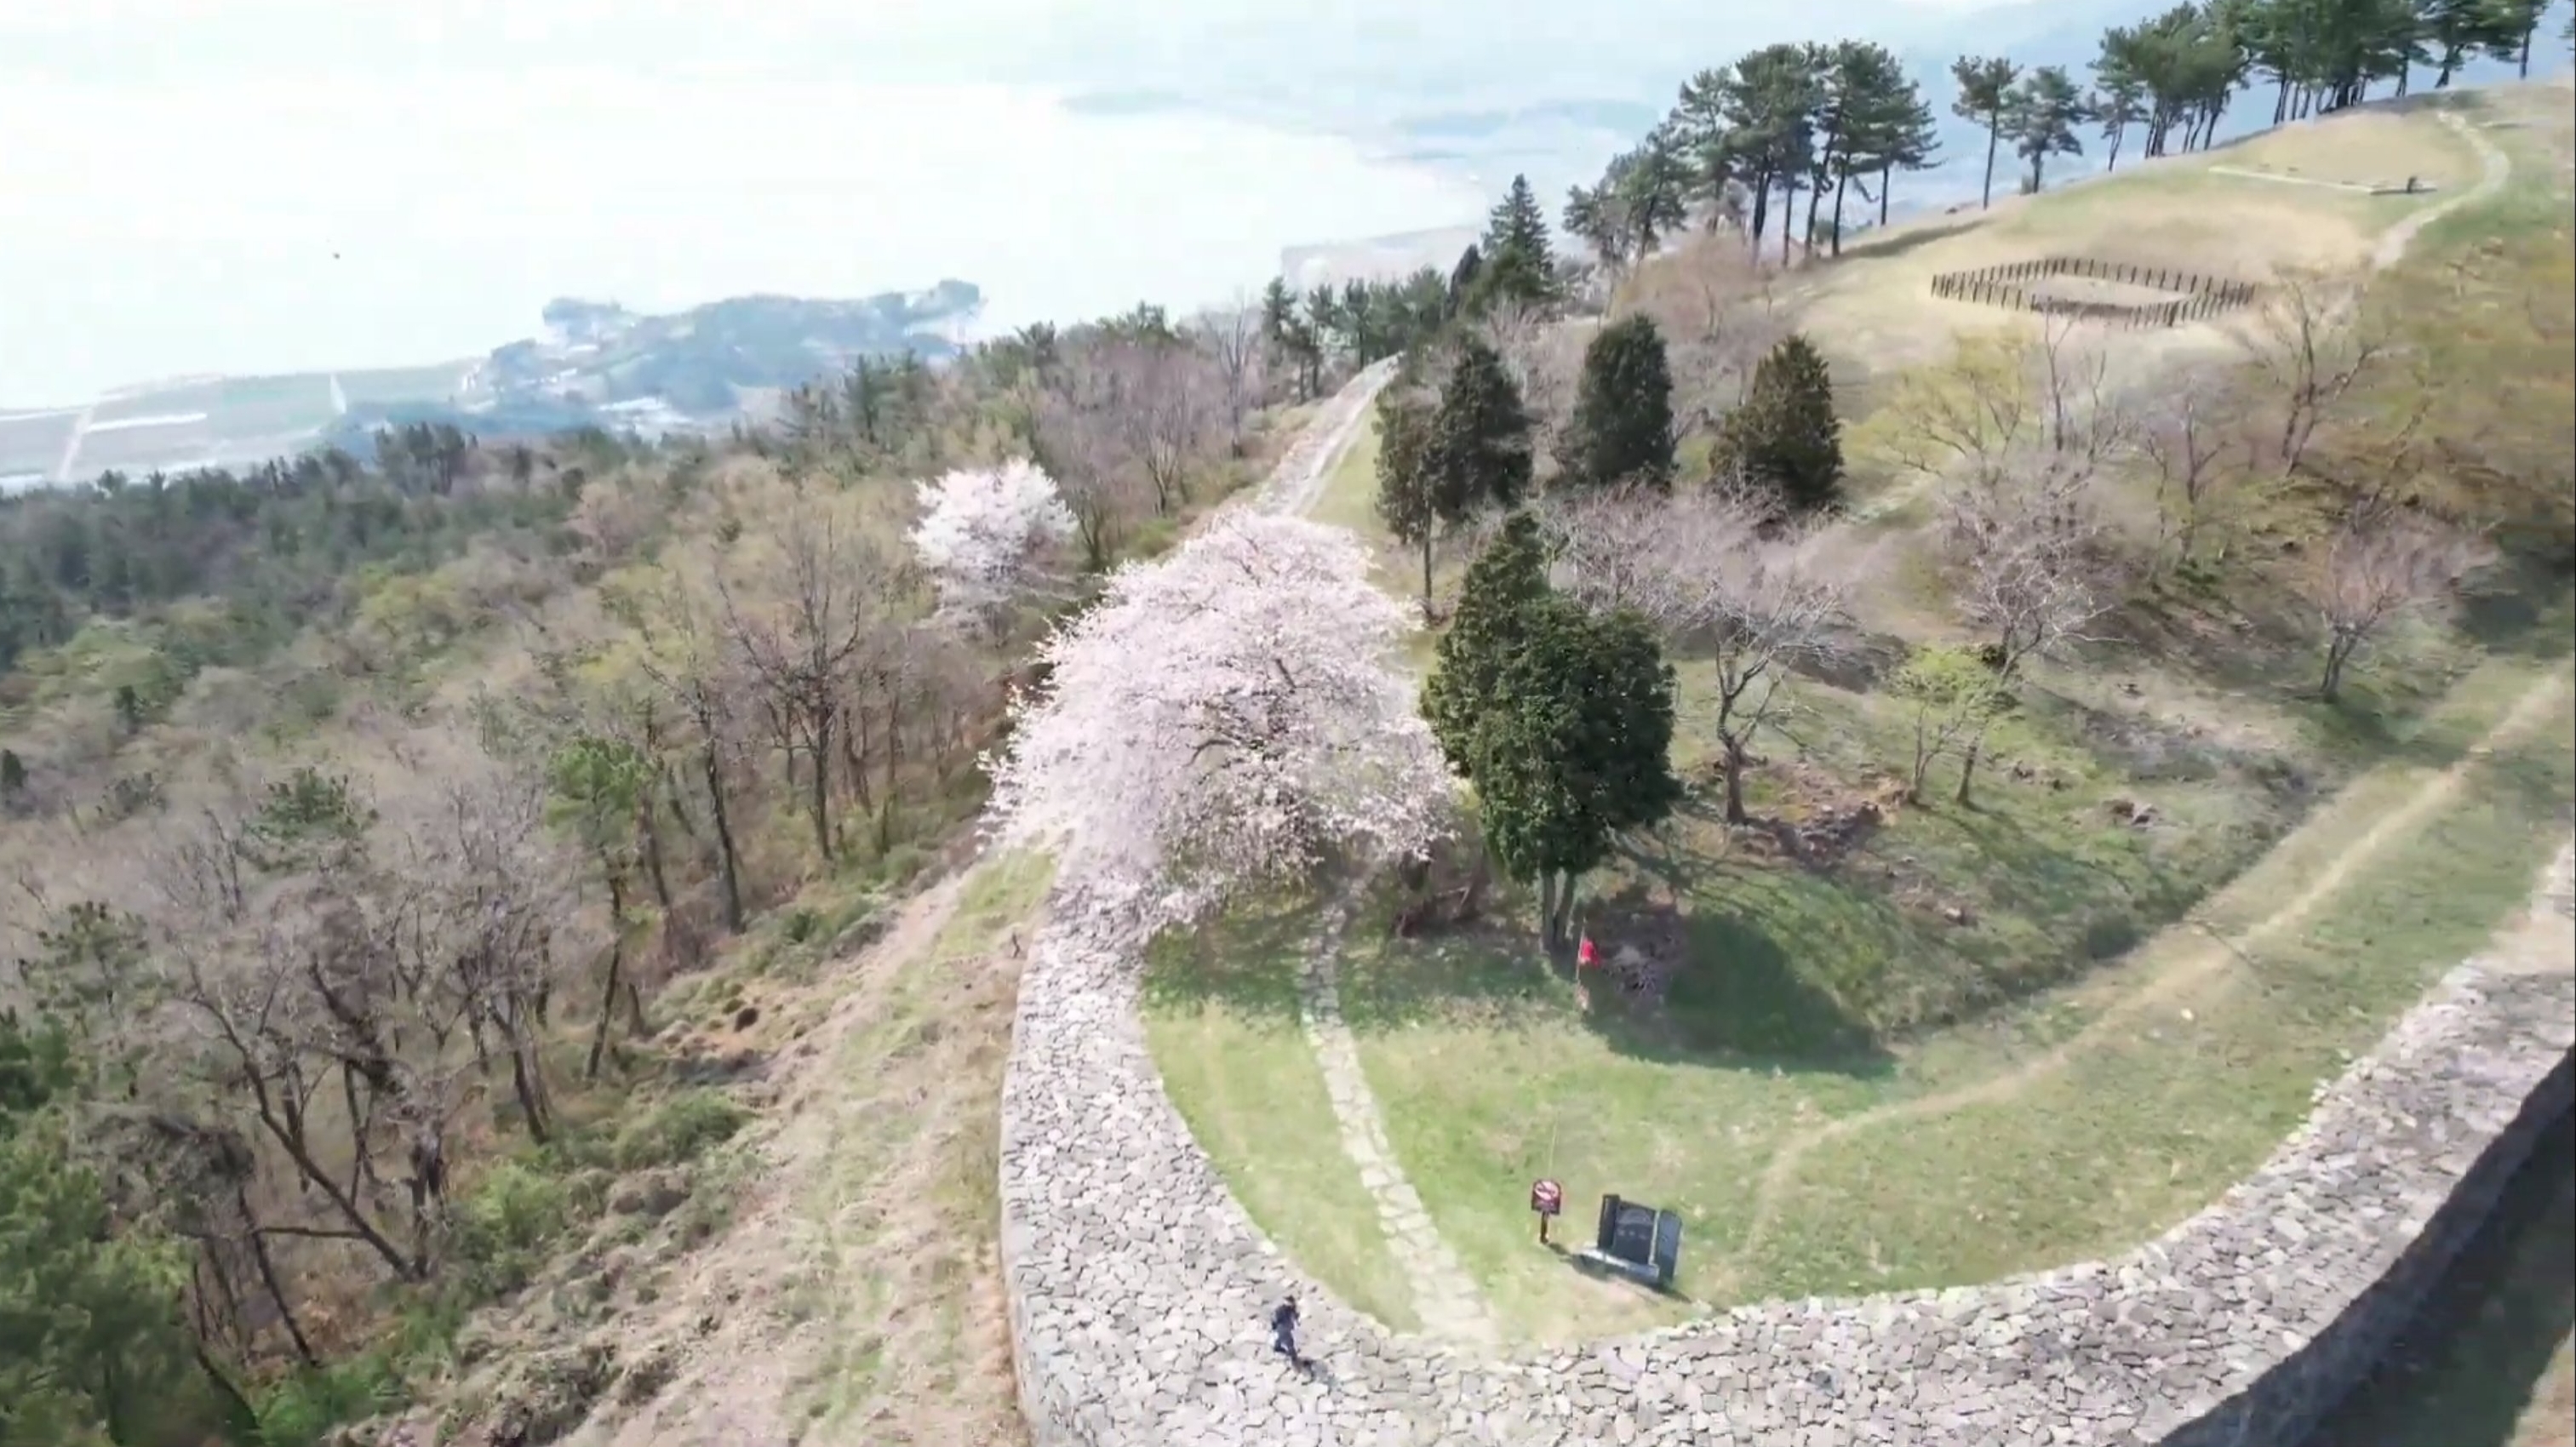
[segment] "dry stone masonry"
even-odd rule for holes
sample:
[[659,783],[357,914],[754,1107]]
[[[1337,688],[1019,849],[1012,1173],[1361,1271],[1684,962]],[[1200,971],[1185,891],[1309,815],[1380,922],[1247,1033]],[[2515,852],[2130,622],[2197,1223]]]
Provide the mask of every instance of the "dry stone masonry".
[[[1164,1093],[1136,1012],[1141,945],[1118,904],[1067,881],[1022,980],[1015,1048],[1002,1103],[1002,1240],[1023,1405],[1038,1447],[1421,1447],[1697,1444],[1775,1447],[2261,1447],[2298,1441],[2392,1340],[2542,1131],[2562,1123],[2571,1103],[2576,981],[2567,971],[2481,957],[2455,968],[2369,1057],[2321,1092],[2312,1118],[2263,1168],[2206,1211],[2126,1256],[1981,1288],[1756,1305],[1669,1330],[1554,1353],[1480,1354],[1386,1331],[1298,1273],[1234,1200]],[[1301,1300],[1315,1376],[1301,1379],[1269,1351],[1268,1307],[1291,1291]],[[1329,460],[1307,452],[1281,468],[1294,493]],[[1347,433],[1349,392],[1314,430],[1325,441]],[[2560,856],[2550,902],[2564,900],[2569,856]]]

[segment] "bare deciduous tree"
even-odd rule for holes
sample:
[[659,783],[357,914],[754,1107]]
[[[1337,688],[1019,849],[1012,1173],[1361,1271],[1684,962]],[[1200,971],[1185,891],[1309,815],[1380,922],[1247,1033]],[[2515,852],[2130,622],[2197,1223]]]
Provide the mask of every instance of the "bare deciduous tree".
[[[380,869],[337,820],[314,825],[313,850],[289,856],[275,849],[277,810],[226,818],[213,816],[165,860],[165,904],[157,939],[172,970],[166,988],[202,1087],[194,1094],[233,1101],[291,1166],[299,1201],[320,1197],[319,1210],[265,1220],[253,1228],[260,1235],[357,1242],[401,1281],[425,1280],[431,1270],[431,1234],[443,1204],[443,1146],[459,1100],[459,1083],[433,1048],[403,1050],[403,1024],[431,1040],[463,1024],[452,996],[403,988],[398,927],[411,889]],[[390,1146],[412,1164],[401,1193],[390,1190],[377,1154]]]
[[2238,331],[2238,340],[2268,383],[2272,401],[2282,410],[2276,445],[2279,473],[2285,477],[2297,472],[2319,428],[2346,395],[2388,357],[2388,338],[2362,305],[2363,282],[2359,276],[2296,269],[2280,276],[2270,297]]
[[1992,633],[1997,671],[2009,678],[2030,657],[2050,655],[2066,644],[2084,640],[2083,630],[2113,605],[2108,562],[2097,554],[2103,528],[2094,501],[2096,474],[2079,460],[2028,453],[2001,474],[1981,484],[1956,484],[1943,493],[1945,541],[1969,579],[1961,601],[1967,615]]
[[2048,447],[2055,453],[2078,455],[2086,465],[2099,467],[2123,453],[2135,441],[2136,420],[2108,387],[2110,355],[2096,334],[2079,335],[2077,318],[2051,315],[2042,317],[2040,338],[2028,349],[2038,395],[2046,414]]
[[1971,486],[1985,486],[2001,475],[2015,459],[2039,446],[2046,418],[2030,384],[2023,345],[2007,332],[1961,336],[1948,362],[1902,375],[1871,428],[1892,461],[1925,479],[1947,478]]
[[728,633],[748,671],[759,681],[783,746],[806,759],[809,808],[818,851],[827,860],[835,855],[830,809],[832,764],[838,730],[844,725],[850,671],[881,622],[893,562],[860,531],[836,498],[798,488],[778,514],[763,568],[782,595],[766,606],[743,603],[740,586],[718,573],[717,585]]
[[1140,504],[1138,473],[1115,413],[1116,399],[1096,375],[1076,362],[1061,369],[1058,384],[1041,393],[1033,409],[1034,448],[1042,465],[1057,479],[1060,495],[1075,519],[1075,535],[1085,566],[1094,571],[1107,567],[1120,541],[1125,518]]
[[[1533,422],[1533,456],[1541,458],[1552,456],[1551,441],[1570,413],[1579,365],[1579,346],[1563,324],[1543,311],[1512,297],[1499,298],[1478,322],[1480,333],[1501,359]],[[1440,368],[1425,369],[1432,375],[1440,375]]]
[[1842,582],[1819,564],[1810,536],[1770,529],[1760,499],[1734,490],[1702,489],[1667,498],[1644,488],[1624,487],[1549,501],[1542,515],[1564,588],[1593,608],[1631,608],[1651,620],[1676,648],[1702,651],[1715,667],[1715,717],[1728,823],[1748,822],[1741,786],[1752,743],[1774,721],[1786,675],[1799,662],[1822,654],[1845,605]]
[[1704,239],[1684,245],[1649,271],[1639,274],[1629,305],[1652,316],[1669,340],[1678,426],[1687,432],[1704,426],[1746,401],[1754,369],[1794,328],[1777,285],[1778,271],[1764,266],[1739,246]]
[[[1959,604],[1964,615],[1992,637],[1986,655],[1999,680],[2008,685],[2031,657],[2045,657],[2086,638],[2085,629],[2115,606],[2118,595],[2116,564],[2099,544],[2104,530],[2094,501],[2095,472],[2080,455],[2029,450],[1983,481],[1956,482],[1942,494],[1946,544],[1965,577]],[[1969,803],[1979,748],[1972,742],[1963,756],[1958,802]]]
[[1208,357],[1184,341],[1137,337],[1096,343],[1111,418],[1124,443],[1125,453],[1139,465],[1154,494],[1156,512],[1167,515],[1188,501],[1190,471],[1204,450],[1217,408],[1217,389]]
[[[664,565],[639,594],[609,599],[614,614],[638,635],[637,663],[641,671],[676,708],[692,737],[688,741],[705,794],[716,850],[726,930],[739,933],[745,918],[741,855],[735,833],[729,761],[738,750],[738,667],[708,611],[704,594],[709,588],[672,566]],[[685,811],[679,821],[688,828]]]
[[1240,456],[1246,415],[1260,401],[1263,379],[1261,375],[1265,349],[1260,305],[1248,295],[1239,293],[1224,306],[1206,314],[1191,327],[1191,340],[1211,359],[1220,392],[1229,451]]
[[2218,378],[2194,375],[2169,392],[2139,430],[2139,449],[2155,472],[2160,556],[2169,553],[2178,565],[2195,562],[2204,529],[2225,524],[2226,506],[2235,475],[2231,465],[2242,448],[2241,415]]
[[2366,505],[2356,509],[2337,527],[2303,589],[2318,611],[2328,638],[2319,694],[2329,702],[2337,698],[2348,666],[2365,645],[2396,619],[2432,608],[2451,597],[2458,580],[2484,557],[2480,542],[2399,506]]

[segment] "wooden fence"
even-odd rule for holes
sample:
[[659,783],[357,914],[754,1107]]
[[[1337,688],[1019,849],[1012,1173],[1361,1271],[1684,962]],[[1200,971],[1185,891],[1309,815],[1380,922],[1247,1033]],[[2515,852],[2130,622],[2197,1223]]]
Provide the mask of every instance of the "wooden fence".
[[[2255,284],[2182,270],[2080,257],[2048,257],[1968,271],[1937,274],[1930,283],[1933,296],[2040,313],[2105,321],[2124,328],[2171,327],[2202,320],[2251,303],[2259,293]],[[2087,300],[2041,294],[2029,284],[2055,277],[2073,277],[2131,285],[2177,294],[2166,300],[2134,303]]]

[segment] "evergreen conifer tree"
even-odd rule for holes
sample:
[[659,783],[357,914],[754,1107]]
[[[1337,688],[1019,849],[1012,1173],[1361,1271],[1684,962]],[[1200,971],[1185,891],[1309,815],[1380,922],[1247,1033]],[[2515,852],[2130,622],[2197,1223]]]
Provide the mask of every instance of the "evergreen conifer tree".
[[1991,206],[1994,165],[2005,130],[2008,95],[2021,73],[2018,65],[2006,57],[1981,57],[1961,56],[1951,68],[1958,92],[1952,107],[1954,115],[1978,124],[1988,131],[1989,141],[1980,208]]
[[1803,335],[1794,333],[1781,341],[1758,363],[1745,402],[1721,423],[1714,462],[1721,476],[1729,473],[1777,493],[1787,507],[1801,512],[1827,508],[1838,499],[1843,470],[1840,420],[1835,413],[1829,369],[1822,355]]
[[1441,518],[1431,472],[1425,461],[1432,421],[1423,408],[1394,387],[1381,394],[1377,405],[1379,449],[1375,466],[1378,489],[1375,510],[1394,538],[1419,550],[1422,570],[1422,602],[1427,615],[1433,600],[1433,544]]
[[1493,704],[1481,717],[1471,746],[1481,822],[1488,849],[1506,877],[1539,886],[1543,937],[1553,945],[1570,934],[1576,880],[1606,860],[1615,834],[1652,825],[1667,816],[1683,792],[1668,762],[1674,719],[1674,675],[1648,622],[1629,610],[1599,615],[1552,593],[1522,607],[1518,644],[1502,662]]
[[1483,269],[1483,258],[1479,247],[1471,242],[1459,256],[1447,280],[1447,308],[1450,315],[1457,315],[1466,310],[1475,294]]
[[1503,674],[1512,656],[1527,641],[1530,610],[1551,596],[1546,577],[1547,556],[1535,521],[1525,513],[1514,513],[1471,563],[1465,576],[1456,613],[1436,644],[1434,671],[1424,683],[1421,710],[1452,770],[1462,777],[1474,777],[1476,738],[1487,715],[1500,704]]
[[1488,503],[1506,508],[1516,505],[1528,488],[1532,472],[1530,416],[1499,355],[1479,338],[1463,339],[1432,423],[1425,461],[1431,474],[1434,505],[1442,521],[1454,524]]
[[1651,317],[1636,313],[1602,327],[1587,347],[1573,412],[1556,448],[1562,479],[1570,486],[1600,486],[1632,480],[1660,489],[1669,489],[1674,463],[1670,370],[1664,340]]
[[1497,300],[1509,299],[1540,307],[1557,299],[1556,260],[1546,219],[1526,176],[1516,175],[1504,198],[1491,211],[1486,231],[1477,246],[1480,261],[1474,310]]

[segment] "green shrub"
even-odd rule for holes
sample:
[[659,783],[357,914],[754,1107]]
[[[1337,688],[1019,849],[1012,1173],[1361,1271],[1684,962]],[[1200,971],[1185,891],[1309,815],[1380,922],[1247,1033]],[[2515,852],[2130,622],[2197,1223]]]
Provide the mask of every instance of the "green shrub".
[[258,1447],[315,1447],[333,1428],[399,1408],[405,1397],[404,1383],[390,1359],[380,1352],[372,1351],[280,1380],[261,1391],[256,1402]]
[[457,1205],[450,1247],[454,1270],[481,1295],[500,1295],[524,1286],[544,1259],[547,1249],[572,1221],[572,1205],[566,1179],[519,1162],[506,1162],[486,1173]]
[[1139,522],[1134,528],[1124,551],[1127,556],[1141,560],[1157,558],[1177,544],[1181,537],[1181,525],[1177,519],[1159,516]]
[[878,865],[879,873],[890,883],[897,885],[910,884],[931,862],[930,856],[918,845],[908,842],[896,844],[886,851]]
[[680,1092],[658,1103],[652,1110],[620,1131],[611,1156],[620,1170],[635,1170],[692,1159],[709,1148],[730,1139],[750,1117],[748,1111],[719,1092],[704,1089]]

